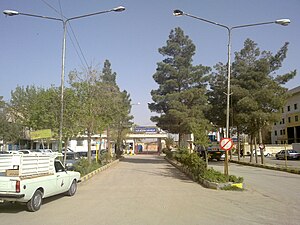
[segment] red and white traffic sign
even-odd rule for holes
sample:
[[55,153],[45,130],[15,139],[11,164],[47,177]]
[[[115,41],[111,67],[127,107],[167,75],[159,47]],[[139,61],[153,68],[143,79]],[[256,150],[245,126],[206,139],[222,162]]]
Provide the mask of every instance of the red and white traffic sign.
[[226,151],[231,150],[234,144],[232,139],[230,138],[222,138],[220,142],[220,145],[221,149],[225,150]]

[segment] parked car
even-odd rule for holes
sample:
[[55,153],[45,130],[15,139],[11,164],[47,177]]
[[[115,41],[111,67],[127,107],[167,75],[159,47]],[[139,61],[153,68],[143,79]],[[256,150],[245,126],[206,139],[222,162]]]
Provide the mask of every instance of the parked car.
[[[268,151],[264,150],[264,156],[267,157],[271,157],[272,155],[272,153],[270,152],[266,152]],[[257,152],[257,156],[261,156],[261,153],[260,149],[257,149],[256,152]],[[253,149],[253,157],[255,157],[255,149]]]
[[74,170],[75,165],[80,158],[80,155],[76,152],[67,152],[65,166],[67,170]]
[[37,150],[33,150],[33,152],[37,152],[46,153],[52,153],[52,150],[50,149],[35,149]]
[[31,152],[30,150],[18,150],[19,153],[28,154],[32,153]]
[[287,158],[288,159],[300,159],[300,153],[294,150],[290,149],[286,150],[281,150],[280,152],[276,153],[276,159],[285,159],[285,153]]

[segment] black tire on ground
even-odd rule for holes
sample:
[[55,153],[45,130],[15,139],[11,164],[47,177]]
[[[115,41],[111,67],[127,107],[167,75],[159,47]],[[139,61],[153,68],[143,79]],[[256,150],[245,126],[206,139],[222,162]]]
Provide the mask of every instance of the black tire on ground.
[[34,212],[39,210],[42,204],[42,198],[43,194],[40,190],[36,190],[32,197],[30,201],[27,202],[27,207],[29,211]]
[[76,180],[73,180],[73,181],[69,189],[66,194],[69,196],[72,196],[76,193],[77,189],[77,184]]

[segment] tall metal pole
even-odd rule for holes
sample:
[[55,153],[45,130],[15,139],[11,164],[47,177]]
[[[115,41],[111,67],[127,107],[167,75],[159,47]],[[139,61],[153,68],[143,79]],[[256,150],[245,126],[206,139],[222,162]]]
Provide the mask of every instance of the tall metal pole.
[[[231,30],[228,26],[227,28],[228,32],[228,53],[227,51],[228,56],[227,67],[228,67],[227,72],[227,99],[226,116],[226,138],[229,138],[229,127],[230,103],[230,90],[231,72]],[[228,151],[225,151],[225,155],[224,170],[224,174],[227,175],[229,174],[228,163]]]
[[62,59],[61,78],[61,88],[60,86],[61,92],[60,100],[61,104],[60,115],[59,134],[59,144],[58,151],[61,152],[62,152],[62,144],[63,128],[63,124],[64,106],[64,87],[65,69],[65,64],[66,46],[66,30],[67,20],[65,21],[63,21],[63,32],[62,51]]

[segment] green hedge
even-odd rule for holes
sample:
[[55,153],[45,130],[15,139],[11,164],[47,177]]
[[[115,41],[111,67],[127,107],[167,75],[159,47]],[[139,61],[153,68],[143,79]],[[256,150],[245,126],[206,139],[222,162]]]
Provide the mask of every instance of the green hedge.
[[180,149],[179,151],[174,154],[169,154],[171,153],[166,152],[167,157],[171,159],[174,159],[181,163],[193,176],[196,181],[199,181],[201,177],[202,178],[211,182],[222,183],[230,182],[237,183],[242,183],[243,181],[243,177],[237,177],[233,175],[226,176],[220,172],[215,170],[212,168],[207,169],[207,165],[205,161],[196,153],[191,153],[186,149]]
[[83,158],[79,160],[74,166],[74,170],[78,172],[80,172],[81,176],[84,176],[93,171],[101,167],[101,164],[100,164],[94,160],[93,160],[91,164],[89,164],[88,160],[85,158]]

